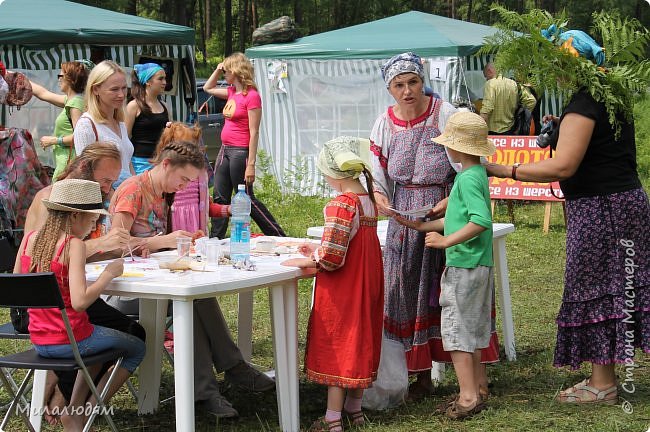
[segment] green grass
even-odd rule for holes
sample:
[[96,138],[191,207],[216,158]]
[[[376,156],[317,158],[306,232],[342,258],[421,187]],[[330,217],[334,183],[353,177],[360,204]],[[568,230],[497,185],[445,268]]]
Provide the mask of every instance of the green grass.
[[[639,369],[635,370],[636,392],[628,398],[634,406],[634,414],[624,414],[620,407],[568,407],[554,403],[553,398],[558,390],[587,376],[587,369],[575,372],[551,367],[556,329],[554,321],[561,300],[565,234],[561,205],[554,205],[549,234],[542,235],[543,205],[515,205],[516,231],[506,239],[518,356],[515,362],[506,362],[502,352],[502,362],[487,369],[493,388],[488,410],[472,420],[456,423],[432,414],[437,404],[456,389],[455,376],[449,367],[446,377],[433,398],[385,412],[368,412],[369,424],[364,430],[381,431],[597,431],[646,431],[650,425],[650,376],[647,372],[648,360],[638,355]],[[264,394],[247,394],[224,388],[224,393],[240,413],[240,419],[220,422],[197,414],[197,431],[279,431],[275,391]],[[174,402],[164,403],[157,414],[139,417],[132,398],[124,388],[113,400],[119,429],[127,431],[174,431]],[[302,235],[308,226],[320,223],[321,198],[297,198],[290,207],[277,202],[266,201],[281,221],[292,220],[293,224],[288,226],[289,235]],[[266,368],[272,368],[273,358],[267,292],[260,290],[255,293],[254,324],[254,363]],[[306,428],[315,417],[322,415],[325,407],[326,393],[325,388],[300,380],[300,409],[302,426]],[[299,350],[303,354],[311,285],[309,280],[300,282],[299,309]],[[222,309],[236,338],[237,300],[235,296],[220,297]],[[173,374],[169,367],[165,366],[161,389],[161,398],[173,395]],[[497,205],[495,222],[508,222],[506,205]],[[22,424],[14,419],[7,430],[16,431],[23,430]],[[16,345],[14,341],[1,341],[6,350]],[[107,427],[99,421],[97,431],[108,431]],[[45,431],[59,430],[46,426]],[[317,216],[306,217],[313,211]]]
[[[487,369],[493,387],[488,410],[473,419],[463,422],[453,422],[433,414],[435,407],[457,388],[455,378],[450,367],[434,397],[418,403],[411,403],[386,412],[367,412],[369,423],[363,430],[399,432],[434,431],[530,431],[587,432],[646,431],[650,426],[650,363],[645,355],[638,353],[634,379],[636,389],[633,394],[618,393],[633,405],[633,414],[625,414],[620,406],[573,407],[560,405],[552,401],[557,392],[589,375],[589,369],[571,371],[552,367],[556,327],[554,320],[561,301],[565,253],[565,231],[561,204],[553,205],[550,230],[546,235],[542,233],[543,205],[517,202],[514,207],[516,231],[506,238],[517,353],[517,361],[507,362],[501,351],[502,362]],[[223,393],[241,414],[238,420],[219,421],[197,414],[196,431],[279,431],[275,391],[264,394],[248,394],[224,388]],[[262,176],[258,181],[257,195],[269,208],[290,236],[303,237],[308,226],[322,225],[322,208],[327,199],[321,197],[281,196],[278,187],[267,177]],[[173,401],[164,403],[155,415],[138,416],[135,401],[123,388],[111,402],[116,411],[114,416],[120,431],[171,431],[175,429]],[[253,341],[253,362],[264,368],[273,368],[273,357],[267,292],[260,290],[255,293]],[[646,191],[650,184],[650,121],[647,113],[650,108],[650,102],[646,101],[637,106],[637,136],[639,169]],[[326,392],[324,388],[305,381],[301,375],[300,390],[300,406],[301,424],[306,429],[313,419],[323,414],[326,402]],[[299,288],[299,347],[301,359],[304,351],[311,286],[311,280],[303,280]],[[236,339],[237,298],[233,296],[220,297],[221,307]],[[161,387],[161,398],[172,396],[174,387],[173,371],[165,364]],[[509,222],[506,206],[501,203],[496,207],[495,222]],[[7,352],[26,343],[1,340],[0,351]],[[23,431],[25,426],[14,417],[6,431]],[[110,430],[100,420],[95,430],[102,432]],[[61,429],[45,426],[42,430],[52,431]],[[624,377],[625,370],[618,368],[619,377]],[[0,404],[7,395],[0,392]]]

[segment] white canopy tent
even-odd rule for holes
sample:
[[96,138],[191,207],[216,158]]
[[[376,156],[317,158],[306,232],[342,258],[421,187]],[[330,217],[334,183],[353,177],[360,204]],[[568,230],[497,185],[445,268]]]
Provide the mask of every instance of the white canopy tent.
[[[498,32],[495,28],[419,12],[410,12],[399,15],[342,29],[302,38],[290,43],[265,45],[248,49],[245,54],[254,61],[256,81],[262,97],[263,115],[259,146],[271,156],[273,173],[284,187],[305,194],[318,192],[322,183],[315,162],[319,149],[325,141],[341,135],[368,137],[377,116],[394,103],[381,77],[380,66],[389,58],[402,52],[411,51],[421,56],[425,62],[425,83],[444,99],[453,102],[482,99],[484,80],[482,70],[487,62],[487,57],[474,55],[483,43],[484,37]],[[547,111],[557,112],[558,107]]]

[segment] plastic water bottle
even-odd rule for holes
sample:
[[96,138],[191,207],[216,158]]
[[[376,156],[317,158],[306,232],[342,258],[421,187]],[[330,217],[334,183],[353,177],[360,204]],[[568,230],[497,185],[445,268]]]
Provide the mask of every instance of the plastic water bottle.
[[238,191],[233,198],[231,204],[231,225],[230,248],[230,254],[232,262],[237,262],[247,260],[250,255],[250,223],[251,201],[245,190],[245,185],[241,184],[238,187]]

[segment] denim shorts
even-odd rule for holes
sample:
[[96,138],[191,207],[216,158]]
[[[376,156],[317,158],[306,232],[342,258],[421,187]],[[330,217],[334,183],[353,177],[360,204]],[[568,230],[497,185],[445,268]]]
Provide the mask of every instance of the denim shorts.
[[441,333],[444,351],[454,351],[473,352],[478,349],[486,348],[489,344],[491,333],[491,310],[493,279],[493,267],[479,266],[471,269],[455,267],[447,267],[442,275],[441,286],[440,305],[442,309],[441,316]]
[[[132,373],[141,362],[145,354],[145,343],[140,339],[132,335],[109,328],[95,325],[91,336],[77,342],[81,356],[93,355],[109,349],[123,349],[127,351],[122,363],[122,367]],[[74,358],[73,352],[70,344],[48,345],[36,345],[35,343],[34,347],[36,351],[40,356],[48,358],[60,358],[69,359]]]

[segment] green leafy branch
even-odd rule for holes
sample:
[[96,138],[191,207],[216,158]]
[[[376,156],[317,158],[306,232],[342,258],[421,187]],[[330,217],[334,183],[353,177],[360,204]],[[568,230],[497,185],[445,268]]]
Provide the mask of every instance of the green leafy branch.
[[[580,89],[586,89],[595,100],[605,104],[611,124],[619,135],[621,120],[631,121],[635,94],[645,96],[650,80],[650,62],[645,57],[646,48],[650,40],[650,33],[637,20],[628,18],[623,19],[617,14],[598,12],[593,14],[593,35],[602,41],[606,57],[604,67],[597,67],[595,63],[581,56],[576,57],[561,47],[560,33],[567,29],[568,22],[564,13],[553,16],[545,11],[536,9],[522,15],[495,4],[491,10],[499,15],[498,32],[485,40],[485,45],[478,53],[495,55],[495,67],[502,73],[511,72],[516,80],[529,83],[539,90],[553,91],[568,102],[573,94]],[[555,24],[555,32],[546,37],[540,31],[548,29]]]

